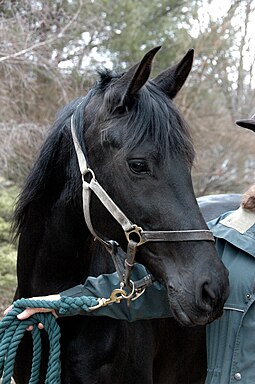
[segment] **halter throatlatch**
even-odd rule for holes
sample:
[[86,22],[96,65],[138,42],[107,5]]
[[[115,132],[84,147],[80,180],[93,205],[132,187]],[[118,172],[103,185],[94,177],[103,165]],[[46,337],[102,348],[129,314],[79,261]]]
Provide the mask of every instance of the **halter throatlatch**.
[[[134,263],[137,247],[147,242],[164,242],[169,241],[173,242],[206,240],[204,241],[214,241],[213,233],[209,230],[189,230],[167,231],[145,231],[140,227],[130,221],[127,217],[114,202],[111,198],[97,181],[94,172],[88,167],[87,162],[76,135],[74,123],[74,115],[71,116],[71,132],[76,152],[82,179],[83,210],[86,224],[92,235],[101,242],[112,256],[116,269],[121,280],[121,288],[126,287],[130,287],[131,291],[135,289],[138,296],[144,288],[152,283],[153,279],[150,274],[140,282],[130,283],[130,275]],[[126,254],[116,242],[112,240],[106,241],[99,236],[94,229],[91,221],[90,210],[90,205],[91,191],[93,191],[100,201],[122,227],[128,242]]]

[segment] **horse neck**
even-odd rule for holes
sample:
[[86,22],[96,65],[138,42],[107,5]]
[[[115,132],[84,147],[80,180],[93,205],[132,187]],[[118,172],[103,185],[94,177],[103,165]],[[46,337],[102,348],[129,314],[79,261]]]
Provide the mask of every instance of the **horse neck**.
[[95,241],[85,225],[83,214],[80,210],[71,203],[68,204],[60,199],[47,209],[44,202],[33,202],[30,206],[26,215],[26,219],[21,232],[19,242],[17,271],[18,277],[19,295],[24,297],[35,295],[47,294],[61,291],[83,282],[89,274],[96,276],[102,273],[108,273],[113,271],[113,266],[108,253],[101,244]]
[[88,251],[90,255],[89,275],[92,276],[97,276],[104,273],[111,273],[115,271],[114,265],[112,259],[110,255],[106,250],[99,242],[92,239]]

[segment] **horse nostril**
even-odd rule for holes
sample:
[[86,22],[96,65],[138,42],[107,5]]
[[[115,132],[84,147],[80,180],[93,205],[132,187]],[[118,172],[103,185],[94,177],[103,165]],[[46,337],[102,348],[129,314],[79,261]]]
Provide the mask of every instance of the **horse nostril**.
[[217,300],[217,296],[216,291],[213,286],[210,282],[209,280],[204,280],[206,281],[200,282],[199,287],[198,303],[201,309],[208,312],[213,310],[214,307]]
[[207,302],[208,298],[211,300],[215,300],[216,299],[216,295],[212,288],[210,286],[208,282],[207,282],[205,283],[204,284],[202,290],[202,299]]

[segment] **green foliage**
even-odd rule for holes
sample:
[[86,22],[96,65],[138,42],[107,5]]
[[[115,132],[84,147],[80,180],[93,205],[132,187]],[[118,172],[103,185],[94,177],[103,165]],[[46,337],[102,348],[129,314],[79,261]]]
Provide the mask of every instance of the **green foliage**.
[[16,284],[16,249],[15,245],[11,241],[11,221],[13,209],[18,191],[16,187],[12,186],[4,187],[1,184],[0,189],[0,294],[5,295],[9,293],[12,295]]
[[9,237],[10,228],[9,227],[9,223],[2,217],[0,217],[0,243],[4,243],[8,241]]
[[[116,51],[117,55],[111,57],[115,63],[128,66],[140,60],[141,58],[141,51],[145,52],[149,49],[157,45],[164,45],[161,54],[157,56],[157,63],[154,64],[160,69],[164,69],[183,56],[187,49],[192,47],[192,39],[189,33],[190,23],[197,16],[198,1],[177,0],[162,0],[164,1],[152,0],[149,2],[145,0],[138,1],[134,0],[109,2],[109,0],[105,0],[105,19],[108,24],[110,33],[108,38],[99,49],[103,52],[108,50],[113,53]],[[192,8],[192,15],[189,9]],[[108,6],[111,2],[111,7]]]
[[13,289],[13,288],[16,284],[16,252],[15,248],[11,245],[0,245],[0,289]]
[[18,193],[18,191],[16,187],[12,185],[10,186],[2,186],[0,183],[0,218],[4,220],[9,222],[12,218],[13,210],[15,202],[16,197]]

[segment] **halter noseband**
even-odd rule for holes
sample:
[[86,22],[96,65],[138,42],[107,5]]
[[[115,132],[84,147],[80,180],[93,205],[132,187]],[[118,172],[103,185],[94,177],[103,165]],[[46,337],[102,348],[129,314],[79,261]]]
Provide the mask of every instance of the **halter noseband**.
[[[124,274],[124,280],[125,284],[129,283],[130,272],[133,265],[137,247],[147,242],[161,242],[172,241],[172,242],[205,240],[206,241],[214,241],[213,233],[209,230],[189,230],[167,231],[145,231],[140,227],[132,223],[114,202],[102,187],[96,180],[94,172],[88,167],[86,159],[80,145],[75,131],[74,120],[74,115],[71,116],[71,132],[82,178],[83,211],[86,224],[92,235],[103,244],[113,257],[113,260],[119,276]],[[126,236],[128,243],[127,254],[122,250],[115,241],[105,241],[95,231],[92,224],[90,214],[90,204],[91,192],[92,190],[105,207],[121,226]],[[116,260],[116,256],[121,258],[125,257],[125,271],[123,271],[123,264],[121,268],[119,261]],[[87,181],[89,175],[90,181]]]

